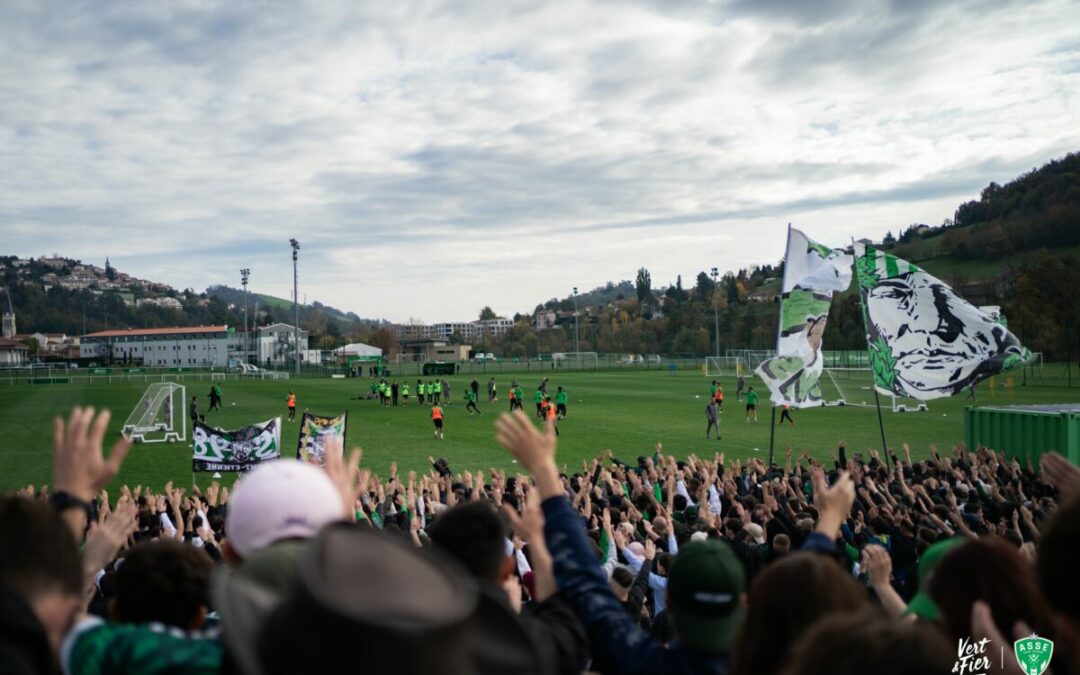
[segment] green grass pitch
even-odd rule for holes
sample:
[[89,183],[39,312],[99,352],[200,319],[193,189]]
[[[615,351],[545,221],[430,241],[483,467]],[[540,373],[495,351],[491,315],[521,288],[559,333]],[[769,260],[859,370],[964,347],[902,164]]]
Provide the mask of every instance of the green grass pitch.
[[[728,458],[768,457],[770,416],[767,392],[756,379],[746,378],[761,394],[758,423],[744,421],[744,404],[735,400],[735,378],[721,378],[726,398],[721,421],[722,441],[705,440],[705,408],[711,380],[698,371],[651,371],[552,372],[551,392],[560,384],[569,390],[568,419],[560,423],[559,461],[571,471],[580,470],[582,461],[609,447],[626,462],[649,452],[658,440],[666,452],[681,457],[693,452],[702,457],[723,450]],[[225,409],[207,414],[207,422],[222,428],[235,428],[285,414],[285,399],[290,388],[298,393],[298,410],[330,415],[349,411],[348,444],[364,447],[364,465],[384,476],[391,460],[404,470],[427,470],[427,456],[446,457],[455,471],[497,467],[512,471],[516,467],[494,441],[493,424],[498,414],[508,409],[506,390],[514,374],[497,374],[498,402],[486,403],[485,376],[480,376],[482,417],[467,415],[462,395],[472,377],[451,377],[454,400],[446,409],[445,441],[433,439],[429,409],[411,400],[409,406],[383,408],[374,400],[354,400],[367,391],[368,379],[299,378],[288,381],[229,381],[222,383]],[[80,404],[113,410],[107,447],[118,436],[121,425],[147,386],[141,383],[107,384],[0,385],[0,491],[51,482],[51,419]],[[882,445],[874,408],[849,406],[794,411],[796,425],[776,428],[777,460],[783,462],[784,448],[806,449],[819,458],[829,458],[838,441],[845,440],[851,452]],[[916,457],[926,456],[929,443],[947,449],[963,439],[963,407],[968,404],[963,396],[931,402],[929,413],[883,413],[890,446],[909,443]],[[191,477],[190,444],[146,444],[133,447],[118,481],[158,488],[170,479],[184,486]],[[1015,387],[1011,398],[1001,386],[991,402],[987,386],[981,386],[978,403],[1050,403],[1076,400],[1075,391],[1053,386]],[[854,381],[841,384],[849,401],[874,400],[865,383]],[[517,374],[526,392],[526,412],[533,410],[532,395],[541,378],[537,372]],[[296,446],[298,423],[284,422],[282,444],[287,456]],[[201,408],[206,408],[209,381],[186,381],[188,397],[198,394]],[[196,480],[207,484],[210,475],[201,473]]]

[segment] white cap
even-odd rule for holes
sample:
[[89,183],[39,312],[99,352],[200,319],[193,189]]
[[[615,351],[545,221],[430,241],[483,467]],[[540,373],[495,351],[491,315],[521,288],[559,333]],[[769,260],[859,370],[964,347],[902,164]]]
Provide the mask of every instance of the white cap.
[[226,526],[227,538],[233,550],[242,557],[280,540],[296,538],[311,538],[322,526],[343,518],[341,498],[329,477],[319,468],[293,460],[282,459],[261,464],[239,480],[228,503]]
[[765,543],[765,534],[763,529],[758,523],[749,523],[744,528],[753,539],[755,543],[760,545]]
[[707,541],[708,536],[706,532],[701,531],[697,531],[692,534],[690,538],[692,542],[700,542]]

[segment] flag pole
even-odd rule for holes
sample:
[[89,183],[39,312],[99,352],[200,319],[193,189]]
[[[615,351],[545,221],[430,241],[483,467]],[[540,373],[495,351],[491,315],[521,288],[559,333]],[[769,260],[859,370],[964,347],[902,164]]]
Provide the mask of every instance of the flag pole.
[[770,407],[772,407],[770,427],[770,439],[768,461],[769,470],[772,469],[774,458],[774,445],[776,422],[776,414],[775,403]]
[[[891,465],[884,427],[879,395],[877,388],[872,363],[871,366],[871,388],[874,392],[875,404],[881,437],[882,443],[882,450],[885,457],[886,468],[891,472]],[[864,298],[862,285],[859,281],[858,276],[858,260],[854,258],[854,264],[856,271],[856,282],[859,286],[858,290],[859,298],[864,320],[864,329],[868,316]],[[852,238],[852,252],[854,256],[854,238]],[[869,342],[866,347],[869,356]]]
[[[783,299],[784,290],[787,286],[786,281],[790,271],[789,261],[787,259],[790,248],[791,224],[790,221],[787,226],[787,231],[785,247],[784,272],[781,282],[781,303]],[[771,390],[770,393],[770,401],[772,409],[770,427],[770,440],[768,458],[768,465],[771,470],[774,460],[775,420],[776,416],[775,409],[775,402],[771,401]],[[782,316],[777,319],[777,337],[776,344],[778,353],[779,341],[781,336]]]
[[882,443],[883,452],[885,456],[886,467],[891,471],[890,458],[887,446],[879,397],[877,389],[873,382],[873,371],[871,371],[872,381],[872,388],[874,392],[878,420]]

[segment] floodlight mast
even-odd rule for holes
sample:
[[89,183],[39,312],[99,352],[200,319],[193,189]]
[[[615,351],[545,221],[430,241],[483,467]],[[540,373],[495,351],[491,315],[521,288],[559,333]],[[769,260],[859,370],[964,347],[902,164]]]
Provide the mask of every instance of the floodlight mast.
[[575,351],[580,356],[579,332],[578,325],[578,288],[573,286],[573,295],[575,311]]
[[298,252],[300,248],[300,244],[294,237],[289,241],[292,249],[292,258],[294,270],[294,314],[295,318],[294,333],[295,355],[295,371],[299,376],[300,370],[299,307],[298,300]]
[[719,323],[718,325],[718,304],[719,296],[718,277],[719,273],[717,267],[711,267],[711,274],[714,284],[713,292],[714,320],[715,342],[716,357],[720,357]]
[[244,363],[250,363],[250,336],[248,330],[248,287],[250,272],[250,268],[242,268],[240,271],[241,275],[243,291],[244,338],[243,346],[244,354]]

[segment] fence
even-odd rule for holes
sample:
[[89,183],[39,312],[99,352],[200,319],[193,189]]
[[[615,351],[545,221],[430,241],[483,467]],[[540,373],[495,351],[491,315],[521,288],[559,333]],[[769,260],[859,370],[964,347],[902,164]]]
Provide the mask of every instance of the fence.
[[[283,366],[275,369],[260,369],[256,374],[243,374],[222,368],[210,369],[124,367],[70,369],[66,368],[28,368],[0,369],[0,385],[31,384],[92,384],[174,382],[207,382],[224,377],[228,381],[280,378],[323,378],[353,375],[345,365],[303,365],[298,375],[293,368]],[[657,357],[637,359],[625,354],[599,354],[595,363],[576,360],[553,360],[547,355],[543,358],[509,358],[479,363],[471,361],[455,363],[457,376],[490,376],[502,373],[517,373],[652,371],[703,371],[707,357]],[[1035,364],[1008,374],[1016,386],[1080,387],[1080,368],[1077,364],[1057,363],[1042,364],[1038,359]],[[866,351],[824,351],[825,368],[865,368],[869,366]],[[392,377],[422,377],[423,362],[384,365]],[[362,377],[369,375],[366,367],[360,367],[356,375]],[[997,377],[998,385],[1004,385],[1006,377]]]

